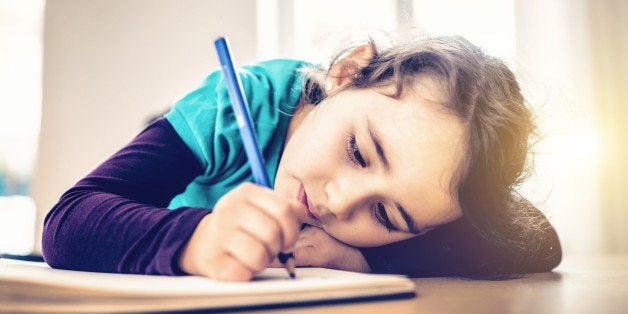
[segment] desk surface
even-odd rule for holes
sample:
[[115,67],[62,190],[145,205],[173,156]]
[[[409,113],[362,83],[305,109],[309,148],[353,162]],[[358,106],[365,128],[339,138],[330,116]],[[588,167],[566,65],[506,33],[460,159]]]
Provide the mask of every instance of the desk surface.
[[257,311],[253,313],[306,313],[310,314],[323,313],[380,313],[385,312],[391,314],[416,313],[573,313],[628,313],[628,254],[617,256],[567,256],[555,271],[548,273],[531,274],[519,279],[500,281],[485,281],[443,278],[429,278],[415,279],[417,296],[413,299],[320,306],[263,311]]
[[409,299],[363,302],[342,304],[293,307],[267,310],[247,311],[254,314],[277,313],[306,313],[310,314],[325,313],[382,313],[393,314],[418,313],[628,313],[628,254],[613,256],[569,256],[564,258],[563,262],[554,272],[530,274],[518,279],[499,281],[488,281],[447,278],[430,278],[412,279],[416,284],[416,297]]

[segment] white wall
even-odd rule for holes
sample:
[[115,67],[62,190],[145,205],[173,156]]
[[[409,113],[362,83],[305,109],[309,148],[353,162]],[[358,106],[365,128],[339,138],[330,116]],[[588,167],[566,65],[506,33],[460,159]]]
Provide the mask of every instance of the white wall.
[[40,251],[40,233],[43,217],[63,192],[136,135],[145,125],[147,118],[164,110],[175,101],[197,86],[210,71],[217,69],[218,62],[213,47],[213,39],[219,35],[228,35],[237,60],[241,63],[253,61],[256,55],[256,0],[221,1],[195,0],[48,0],[45,9],[42,116],[39,148],[32,186],[33,196],[39,212],[35,253]]

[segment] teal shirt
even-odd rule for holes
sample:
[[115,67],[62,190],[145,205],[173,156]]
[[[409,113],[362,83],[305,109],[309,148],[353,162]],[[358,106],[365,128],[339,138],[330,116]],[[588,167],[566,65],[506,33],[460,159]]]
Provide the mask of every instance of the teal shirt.
[[[253,180],[227,89],[220,71],[215,71],[207,77],[200,87],[177,102],[165,117],[202,165],[204,171],[187,186],[186,190],[171,200],[169,208],[175,208],[186,206],[212,209],[220,197],[241,183]],[[247,98],[259,146],[263,156],[270,181],[273,186],[292,112],[300,99],[303,81],[303,74],[297,70],[308,65],[302,61],[292,60],[272,60],[237,69]]]

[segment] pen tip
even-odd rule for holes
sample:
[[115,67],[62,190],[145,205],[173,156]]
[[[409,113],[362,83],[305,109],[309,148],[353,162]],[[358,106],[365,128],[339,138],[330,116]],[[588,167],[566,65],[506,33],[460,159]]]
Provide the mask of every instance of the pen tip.
[[279,253],[278,256],[279,261],[283,264],[291,279],[295,279],[296,278],[295,271],[295,263],[294,254],[291,252],[287,253]]

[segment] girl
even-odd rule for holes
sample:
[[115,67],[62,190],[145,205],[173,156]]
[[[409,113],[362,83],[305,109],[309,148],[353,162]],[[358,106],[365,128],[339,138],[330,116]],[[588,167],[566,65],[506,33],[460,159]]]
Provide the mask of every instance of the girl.
[[296,60],[273,60],[242,68],[240,73],[273,190],[248,183],[252,178],[220,71],[210,75],[199,88],[175,104],[170,112],[153,122],[131,142],[66,192],[46,217],[43,238],[43,255],[51,267],[94,271],[172,275],[195,274],[222,280],[246,280],[267,267],[280,265],[273,259],[281,251],[294,251],[297,265],[326,267],[365,272],[401,273],[411,276],[460,276],[490,278],[550,270],[560,262],[561,250],[556,233],[542,214],[513,190],[524,178],[529,138],[535,127],[513,74],[502,61],[488,56],[461,37],[438,37],[401,41],[386,49],[373,42],[347,50],[332,62],[327,71]]

